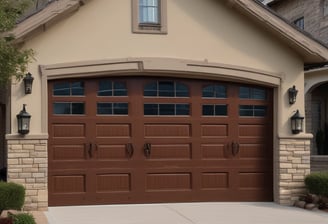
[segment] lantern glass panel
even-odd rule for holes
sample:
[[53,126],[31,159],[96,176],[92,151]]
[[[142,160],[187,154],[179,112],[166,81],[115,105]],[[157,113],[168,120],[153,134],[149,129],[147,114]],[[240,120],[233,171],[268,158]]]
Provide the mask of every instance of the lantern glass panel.
[[28,129],[29,131],[29,124],[30,118],[22,118],[21,130],[27,131]]

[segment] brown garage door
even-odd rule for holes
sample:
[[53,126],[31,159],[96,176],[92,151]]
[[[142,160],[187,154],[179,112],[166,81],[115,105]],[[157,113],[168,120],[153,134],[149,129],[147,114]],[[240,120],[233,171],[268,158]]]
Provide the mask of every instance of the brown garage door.
[[60,80],[49,82],[49,206],[70,205],[128,203],[171,202],[214,201],[271,201],[273,196],[272,154],[273,150],[272,135],[272,90],[267,88],[231,83],[212,81],[131,77],[127,78]]

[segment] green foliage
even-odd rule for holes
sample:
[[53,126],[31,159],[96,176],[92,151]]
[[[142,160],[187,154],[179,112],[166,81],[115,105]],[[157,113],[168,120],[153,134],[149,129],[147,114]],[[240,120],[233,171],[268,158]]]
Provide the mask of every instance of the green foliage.
[[31,0],[0,0],[0,32],[6,32],[12,30],[15,26],[18,19],[24,12],[32,2]]
[[309,192],[310,193],[323,196],[328,196],[328,172],[318,172],[316,173],[312,173],[306,176],[305,180],[304,180],[306,187]]
[[19,79],[21,79],[26,72],[28,64],[33,56],[33,51],[29,49],[25,50],[20,48],[15,42],[14,36],[10,35],[10,31],[15,27],[17,19],[23,14],[25,9],[32,3],[32,0],[0,0],[0,86],[4,86],[10,81],[12,77]]
[[16,210],[20,210],[24,204],[25,198],[25,189],[22,185],[14,183],[4,182],[0,182],[0,215],[5,210],[13,209]]
[[32,214],[26,213],[19,213],[17,214],[12,214],[9,216],[13,217],[13,224],[36,224],[36,222]]

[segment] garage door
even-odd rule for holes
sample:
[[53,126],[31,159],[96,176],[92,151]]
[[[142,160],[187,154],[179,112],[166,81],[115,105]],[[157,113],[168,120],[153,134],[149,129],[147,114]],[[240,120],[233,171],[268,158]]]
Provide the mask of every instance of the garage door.
[[216,201],[273,201],[273,173],[272,93],[271,89],[234,83],[199,80],[125,77],[127,78],[112,78],[50,81],[48,86],[49,118],[49,206],[126,203],[175,202]]

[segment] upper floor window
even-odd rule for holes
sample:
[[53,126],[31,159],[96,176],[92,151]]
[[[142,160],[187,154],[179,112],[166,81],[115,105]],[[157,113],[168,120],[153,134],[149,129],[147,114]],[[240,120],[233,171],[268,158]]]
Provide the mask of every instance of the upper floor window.
[[328,0],[324,0],[323,3],[323,16],[327,16],[328,14]]
[[304,30],[304,17],[301,17],[295,20],[294,21],[293,23],[298,27],[303,30]]
[[167,10],[166,1],[168,0],[132,0],[132,28],[133,32],[138,33],[148,33],[167,34],[167,29],[166,8]]
[[159,16],[160,14],[159,9],[160,9],[159,5],[160,1],[158,0],[139,0],[139,23],[142,24],[160,24]]

